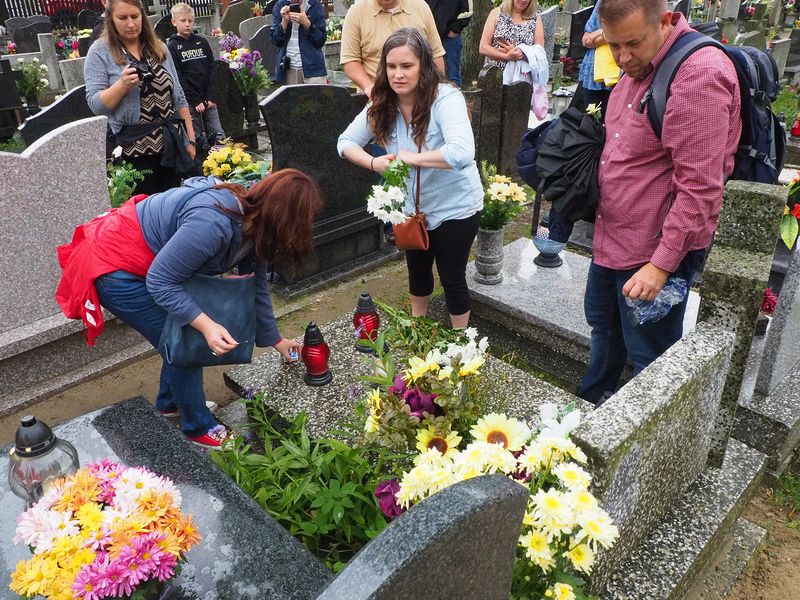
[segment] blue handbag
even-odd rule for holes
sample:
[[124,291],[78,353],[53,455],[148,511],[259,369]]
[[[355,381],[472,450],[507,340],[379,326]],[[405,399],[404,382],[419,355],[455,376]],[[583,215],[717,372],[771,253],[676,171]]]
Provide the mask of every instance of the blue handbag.
[[255,302],[256,282],[254,275],[232,277],[212,276],[196,274],[182,284],[185,290],[212,320],[224,326],[238,344],[233,350],[221,355],[213,354],[202,334],[190,325],[179,325],[171,315],[167,316],[159,345],[159,351],[166,362],[176,367],[200,367],[230,364],[242,364],[251,362],[255,342],[256,324]]
[[[214,354],[201,333],[189,324],[181,325],[168,313],[159,342],[159,352],[168,364],[178,367],[199,367],[250,363],[255,343],[256,327],[256,311],[255,307],[256,279],[253,274],[242,276],[213,276],[196,273],[182,284],[186,292],[212,320],[222,325],[239,344],[233,349],[222,355]],[[177,203],[172,216],[172,235],[177,231],[179,214],[191,198],[208,188],[189,191],[183,199]],[[234,267],[249,254],[253,246],[252,241],[247,241],[237,252],[232,263]]]

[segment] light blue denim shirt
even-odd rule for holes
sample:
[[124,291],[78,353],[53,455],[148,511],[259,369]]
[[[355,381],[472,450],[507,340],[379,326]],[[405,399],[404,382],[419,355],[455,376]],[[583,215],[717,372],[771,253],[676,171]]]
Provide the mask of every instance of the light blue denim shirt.
[[[459,90],[447,84],[440,84],[437,97],[432,106],[430,121],[422,151],[439,149],[444,160],[450,165],[449,169],[421,168],[420,209],[426,214],[428,230],[434,230],[444,221],[468,218],[483,208],[483,190],[474,157],[475,151],[474,139],[464,98]],[[363,147],[374,139],[374,133],[367,120],[367,106],[339,137],[337,149],[341,157],[346,148],[353,146]],[[398,109],[395,128],[385,146],[387,153],[396,154],[401,150],[414,153],[418,151],[411,132]],[[413,214],[415,205],[416,170],[412,167],[407,187],[405,214]]]
[[[86,87],[86,99],[90,109],[97,116],[107,116],[111,132],[118,133],[123,125],[138,124],[140,117],[140,86],[133,86],[113,110],[107,108],[100,99],[100,93],[116,82],[128,64],[116,64],[106,39],[102,38],[91,45],[84,64],[84,72]],[[162,64],[169,74],[173,82],[172,101],[174,110],[188,107],[170,52],[164,47],[166,59]]]

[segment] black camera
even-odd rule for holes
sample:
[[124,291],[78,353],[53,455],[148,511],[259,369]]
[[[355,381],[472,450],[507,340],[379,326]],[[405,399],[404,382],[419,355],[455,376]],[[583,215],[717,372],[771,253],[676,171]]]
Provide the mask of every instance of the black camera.
[[146,84],[150,82],[154,78],[154,74],[152,68],[147,60],[136,60],[131,57],[129,59],[129,66],[134,68],[141,83]]

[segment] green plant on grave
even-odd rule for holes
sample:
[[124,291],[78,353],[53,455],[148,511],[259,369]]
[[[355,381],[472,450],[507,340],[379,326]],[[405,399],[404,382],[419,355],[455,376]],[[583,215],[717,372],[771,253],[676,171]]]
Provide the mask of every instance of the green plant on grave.
[[222,449],[211,454],[212,460],[273,517],[332,569],[336,572],[359,550],[385,527],[388,521],[372,494],[380,480],[392,476],[393,455],[384,450],[352,447],[334,439],[311,439],[306,428],[307,416],[302,412],[285,428],[278,428],[264,401],[264,394],[257,394],[248,405],[256,434],[263,440],[264,452],[258,453],[238,435]]
[[134,191],[138,182],[144,181],[145,175],[152,173],[152,170],[139,170],[129,163],[124,161],[119,164],[115,164],[110,160],[107,165],[109,198],[111,206],[116,208],[120,206],[130,198]]
[[772,491],[772,499],[775,504],[785,509],[789,510],[792,516],[800,512],[800,476],[788,470],[781,478],[776,486]]
[[16,59],[15,70],[21,71],[21,76],[17,81],[17,87],[22,98],[35,98],[41,90],[49,85],[48,76],[48,68],[36,57],[27,60],[21,57]]
[[497,168],[486,161],[481,161],[480,168],[480,176],[484,191],[484,205],[480,218],[480,227],[489,230],[498,231],[517,217],[523,211],[523,204],[529,200],[528,195],[523,187],[513,182],[509,177],[497,174]]

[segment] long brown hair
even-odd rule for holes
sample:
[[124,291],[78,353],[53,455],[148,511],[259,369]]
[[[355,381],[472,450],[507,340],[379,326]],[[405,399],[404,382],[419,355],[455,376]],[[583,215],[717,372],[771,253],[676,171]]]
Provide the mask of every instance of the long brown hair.
[[431,108],[437,96],[439,83],[446,81],[435,64],[431,46],[422,32],[415,28],[405,27],[394,32],[387,39],[383,47],[375,81],[371,96],[371,104],[366,115],[379,145],[385,145],[396,125],[398,103],[396,94],[390,85],[386,71],[387,55],[393,49],[407,45],[420,62],[420,74],[416,90],[410,125],[413,131],[413,138],[418,147],[421,147],[429,125]]
[[296,169],[286,168],[270,175],[247,190],[240,185],[227,183],[217,184],[214,189],[228,189],[241,201],[244,213],[243,224],[244,236],[253,239],[255,253],[259,259],[274,263],[279,258],[281,262],[290,261],[296,265],[313,252],[313,222],[323,205],[320,189],[313,179]]
[[141,0],[108,0],[106,6],[106,16],[103,36],[107,39],[114,61],[118,64],[126,64],[127,61],[122,52],[123,44],[115,27],[113,17],[114,8],[122,2],[138,8],[140,13],[141,27],[139,38],[142,48],[142,59],[150,57],[156,59],[158,63],[163,63],[166,59],[166,49],[164,45],[156,36],[153,28],[147,16]]

